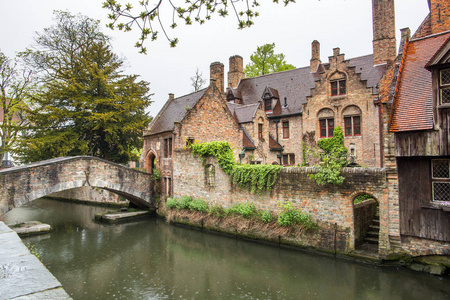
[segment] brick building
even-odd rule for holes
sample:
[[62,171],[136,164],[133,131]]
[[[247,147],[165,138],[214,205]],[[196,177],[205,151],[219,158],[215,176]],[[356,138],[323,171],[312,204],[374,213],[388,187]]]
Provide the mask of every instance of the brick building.
[[408,28],[402,29],[402,39],[400,45],[399,54],[395,63],[387,72],[380,85],[380,106],[382,113],[383,127],[384,155],[386,167],[389,199],[387,207],[380,207],[380,212],[389,222],[389,226],[380,234],[388,237],[384,248],[388,252],[406,252],[413,255],[450,254],[450,213],[446,210],[444,202],[450,200],[450,149],[449,145],[450,87],[450,2],[446,0],[428,0],[430,12],[412,37]]

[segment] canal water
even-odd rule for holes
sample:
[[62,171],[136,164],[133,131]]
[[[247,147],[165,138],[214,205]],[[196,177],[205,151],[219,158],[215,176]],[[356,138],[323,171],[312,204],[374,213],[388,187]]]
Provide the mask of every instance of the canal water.
[[93,222],[94,214],[109,209],[45,199],[40,199],[6,213],[6,223],[36,220],[50,224],[54,229],[52,233],[23,239],[27,245],[32,245],[39,254],[41,260],[56,277],[73,299],[428,299],[450,299],[450,279],[411,271],[403,268],[383,268],[354,262],[318,254],[313,254],[245,241],[165,224],[163,220],[155,218],[115,225],[109,225]]

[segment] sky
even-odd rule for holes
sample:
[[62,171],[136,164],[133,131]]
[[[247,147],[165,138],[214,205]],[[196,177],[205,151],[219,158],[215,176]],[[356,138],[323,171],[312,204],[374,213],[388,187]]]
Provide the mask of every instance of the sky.
[[[102,0],[0,0],[1,7],[0,28],[0,50],[11,59],[18,53],[33,45],[36,32],[42,33],[44,29],[54,24],[53,10],[64,10],[75,14],[79,13],[100,21],[103,32],[112,37],[113,51],[126,61],[124,74],[138,74],[142,80],[149,81],[153,104],[148,108],[149,114],[155,117],[167,99],[170,92],[179,97],[193,92],[191,78],[198,67],[204,79],[209,83],[209,67],[212,62],[221,61],[225,66],[225,75],[228,70],[228,60],[230,56],[239,55],[243,57],[245,67],[256,48],[267,43],[275,43],[275,53],[284,53],[286,62],[298,67],[308,66],[311,55],[311,42],[316,39],[321,43],[321,62],[327,62],[333,48],[338,47],[347,59],[372,53],[372,0],[298,0],[286,7],[282,4],[275,4],[268,0],[260,0],[259,15],[254,21],[256,25],[242,30],[237,29],[237,19],[232,15],[224,19],[216,15],[203,25],[195,24],[187,27],[178,20],[178,27],[173,30],[167,26],[167,32],[171,38],[177,37],[180,41],[177,47],[171,49],[168,42],[162,35],[154,42],[146,41],[147,55],[139,54],[134,45],[140,33],[136,30],[126,33],[106,28],[108,11],[102,8]],[[397,44],[400,39],[400,29],[409,27],[413,34],[428,13],[427,0],[395,0]],[[168,6],[160,13],[168,26],[171,22]],[[124,3],[129,2],[138,6],[139,0],[118,0]],[[184,0],[173,0],[173,2],[184,2]]]

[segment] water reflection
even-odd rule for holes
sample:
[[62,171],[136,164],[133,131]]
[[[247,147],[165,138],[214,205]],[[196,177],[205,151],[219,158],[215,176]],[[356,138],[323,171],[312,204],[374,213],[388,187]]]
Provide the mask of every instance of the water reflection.
[[43,199],[32,202],[27,206],[13,210],[6,215],[7,222],[33,220],[50,223],[55,231],[45,236],[27,238],[24,242],[34,244],[40,253],[42,261],[61,282],[68,293],[75,299],[293,299],[448,299],[450,295],[450,279],[401,270],[363,265],[320,255],[282,249],[226,237],[208,234],[184,228],[166,225],[161,219],[151,219],[126,224],[112,225],[99,224],[92,221],[94,214],[108,209]]

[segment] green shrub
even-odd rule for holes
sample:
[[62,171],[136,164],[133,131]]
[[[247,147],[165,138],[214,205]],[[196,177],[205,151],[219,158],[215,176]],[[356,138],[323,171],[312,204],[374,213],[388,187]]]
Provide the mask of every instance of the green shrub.
[[361,194],[357,196],[354,200],[354,204],[357,204],[369,199],[373,199],[373,196],[368,194]]
[[249,218],[252,214],[256,212],[256,209],[253,203],[249,202],[244,202],[246,203],[238,203],[233,205],[229,208],[226,211],[227,214],[232,214],[239,215],[245,218]]
[[261,219],[263,222],[264,223],[268,223],[272,221],[273,219],[272,213],[269,209],[269,211],[263,211],[261,214]]
[[285,227],[296,225],[300,225],[307,229],[313,229],[317,227],[316,223],[313,222],[310,217],[310,214],[303,213],[293,207],[292,203],[288,201],[279,204],[280,207],[281,205],[282,211],[279,213],[277,221],[280,226]]
[[174,198],[168,198],[166,204],[167,207],[171,209],[176,208],[178,204],[178,199]]
[[192,198],[188,196],[181,196],[179,200],[177,206],[177,210],[188,209],[189,209],[190,202],[192,201]]
[[217,205],[213,205],[209,207],[207,211],[208,213],[208,215],[215,216],[221,218],[225,216],[226,214],[225,210],[220,206]]
[[206,212],[207,212],[208,208],[208,205],[204,200],[200,199],[194,199],[190,202],[189,203],[189,208],[191,211]]

